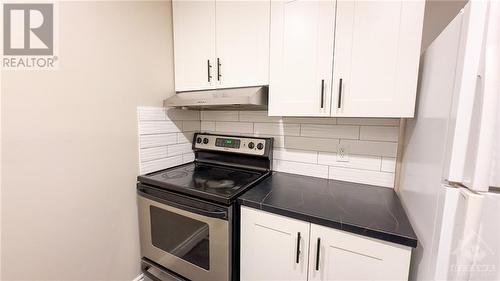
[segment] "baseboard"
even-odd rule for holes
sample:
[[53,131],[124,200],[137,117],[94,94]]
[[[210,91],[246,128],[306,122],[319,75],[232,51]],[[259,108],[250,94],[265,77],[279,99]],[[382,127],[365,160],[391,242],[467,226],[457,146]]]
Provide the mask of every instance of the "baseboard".
[[134,279],[131,281],[143,281],[144,280],[144,276],[142,273],[139,275]]

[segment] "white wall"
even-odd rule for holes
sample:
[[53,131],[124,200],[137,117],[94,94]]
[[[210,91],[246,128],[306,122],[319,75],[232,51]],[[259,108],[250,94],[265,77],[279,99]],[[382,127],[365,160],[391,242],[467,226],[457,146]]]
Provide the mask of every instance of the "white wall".
[[424,52],[431,43],[442,31],[464,6],[467,1],[465,0],[427,0],[426,2],[424,18],[424,23],[422,35],[421,51]]
[[[314,118],[268,117],[266,111],[201,111],[186,111],[149,107],[138,108],[140,119],[140,138],[141,172],[146,173],[193,161],[190,143],[194,131],[208,132],[235,135],[254,135],[274,138],[274,158],[273,169],[278,171],[332,179],[390,187],[394,187],[395,169],[395,162],[397,154],[399,129],[399,119],[355,118]],[[346,147],[349,153],[349,162],[338,162],[336,153],[339,145]],[[196,118],[202,122],[196,125]]]
[[1,160],[2,188],[1,206],[2,222],[2,280],[133,280],[139,273],[139,248],[135,184],[138,171],[137,105],[161,106],[163,98],[173,93],[173,59],[170,2],[116,2],[60,2],[59,69],[54,71],[2,71],[1,88],[2,156]]

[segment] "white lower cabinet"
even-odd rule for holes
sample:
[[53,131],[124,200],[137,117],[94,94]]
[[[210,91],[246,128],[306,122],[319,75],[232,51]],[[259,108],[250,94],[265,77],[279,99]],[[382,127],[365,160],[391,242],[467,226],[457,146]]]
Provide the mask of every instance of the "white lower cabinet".
[[322,226],[311,224],[309,260],[309,269],[308,280],[401,280],[407,280],[409,271],[411,251],[411,248],[342,231]]
[[[241,271],[240,276],[242,281],[249,280],[307,280],[307,275],[309,232],[310,224],[306,222],[285,217],[269,213],[246,207],[242,207],[241,214]],[[297,246],[299,251],[297,254]]]
[[[411,248],[334,229],[242,206],[241,215],[241,281],[260,280],[370,280],[407,280],[410,266]],[[300,243],[298,243],[298,233],[300,233]],[[297,256],[297,245],[300,251]]]

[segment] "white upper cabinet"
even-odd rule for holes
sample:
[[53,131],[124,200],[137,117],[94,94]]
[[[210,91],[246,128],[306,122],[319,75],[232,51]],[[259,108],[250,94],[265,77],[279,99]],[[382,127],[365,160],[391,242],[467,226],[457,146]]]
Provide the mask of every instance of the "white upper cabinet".
[[176,91],[185,91],[192,90],[211,89],[215,88],[216,82],[215,72],[216,70],[215,29],[215,20],[216,6],[214,1],[172,1],[173,19],[174,50],[175,84]]
[[269,115],[280,116],[330,116],[332,74],[335,18],[335,1],[314,1],[299,0],[295,1],[271,1],[270,77]]
[[269,78],[269,21],[270,5],[269,1],[173,1],[174,52],[175,68],[175,91],[182,91],[267,85]]
[[284,280],[307,280],[308,249],[309,237],[309,223],[241,206],[241,270],[240,277],[241,281]]
[[302,1],[272,1],[271,6],[270,77],[269,115],[302,116],[365,117],[413,117],[416,95],[424,10],[424,1]]
[[338,1],[337,8],[336,31],[334,59],[334,97],[332,101],[332,115],[350,117],[414,117],[414,112],[417,84],[424,6],[424,1]]
[[225,88],[264,85],[269,85],[269,21],[270,5],[269,1],[216,1],[216,8],[217,15],[216,22],[216,42],[217,58],[219,61],[219,86]]

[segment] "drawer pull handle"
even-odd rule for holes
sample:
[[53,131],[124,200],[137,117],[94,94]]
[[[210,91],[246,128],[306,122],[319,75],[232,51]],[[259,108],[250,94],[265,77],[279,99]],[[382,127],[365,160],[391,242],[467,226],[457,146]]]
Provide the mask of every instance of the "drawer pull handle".
[[321,80],[321,106],[319,107],[324,108],[324,80],[325,79]]
[[211,67],[212,67],[210,63],[210,60],[207,60],[207,64],[208,78],[208,82],[211,82],[212,77],[211,72]]
[[316,271],[319,271],[319,267],[320,251],[320,238],[318,238],[317,241],[317,248],[316,259],[316,263],[315,267]]
[[222,80],[220,79],[222,75],[221,72],[221,65],[220,60],[221,59],[217,58],[217,79],[218,81]]
[[337,108],[339,109],[341,108],[342,100],[342,81],[343,81],[341,77],[339,80],[339,94]]
[[297,234],[297,242],[296,257],[296,262],[298,265],[299,261],[300,249],[300,245],[301,235],[299,231]]

